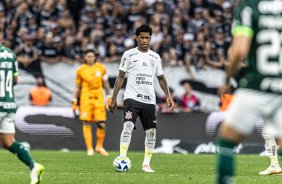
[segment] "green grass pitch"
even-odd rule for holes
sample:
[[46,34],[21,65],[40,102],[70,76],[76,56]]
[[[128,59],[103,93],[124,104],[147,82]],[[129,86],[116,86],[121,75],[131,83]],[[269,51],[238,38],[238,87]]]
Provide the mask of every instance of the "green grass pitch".
[[[122,173],[116,172],[113,168],[113,160],[118,156],[118,152],[109,152],[111,156],[105,157],[96,153],[92,157],[87,156],[85,151],[73,151],[67,152],[40,150],[32,150],[31,153],[35,160],[45,166],[45,173],[43,177],[43,184],[114,184],[121,183],[136,184],[140,183],[144,184],[148,183],[153,184],[157,183],[162,184],[166,183],[173,184],[181,184],[192,183],[199,184],[214,183],[215,173],[215,155],[205,154],[196,155],[192,154],[185,155],[177,154],[168,155],[162,154],[154,154],[151,162],[151,166],[155,173],[145,173],[141,171],[141,167],[143,160],[144,152],[129,152],[127,156],[131,159],[132,167],[128,173]],[[237,155],[237,166],[236,184],[274,184],[282,183],[282,175],[262,176],[258,175],[259,172],[266,169],[269,165],[270,161],[268,157],[260,157],[256,155]],[[28,168],[18,160],[16,156],[11,154],[9,151],[0,149],[0,184],[26,184],[30,182]]]

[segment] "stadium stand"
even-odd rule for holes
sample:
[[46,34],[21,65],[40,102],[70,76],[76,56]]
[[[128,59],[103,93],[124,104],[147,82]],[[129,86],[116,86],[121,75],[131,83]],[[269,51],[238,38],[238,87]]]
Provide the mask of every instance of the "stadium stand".
[[[99,55],[98,61],[106,65],[111,81],[114,81],[117,74],[120,55],[124,52],[127,46],[124,41],[128,38],[135,39],[135,28],[142,24],[149,24],[155,32],[152,36],[151,49],[159,53],[163,61],[164,71],[169,83],[175,90],[175,95],[180,95],[184,92],[181,84],[186,80],[190,81],[196,94],[199,98],[202,110],[206,111],[219,110],[219,99],[216,95],[216,88],[223,84],[224,74],[223,69],[227,61],[226,57],[231,41],[230,29],[231,31],[232,10],[237,2],[232,0],[71,0],[6,0],[0,2],[0,25],[4,32],[4,45],[12,49],[21,48],[30,40],[33,44],[32,50],[36,50],[39,56],[30,60],[23,60],[20,70],[19,84],[16,88],[17,92],[16,100],[18,105],[27,105],[28,99],[28,92],[35,84],[35,77],[40,76],[44,77],[46,85],[51,89],[54,96],[52,100],[52,106],[70,106],[71,94],[74,84],[75,69],[83,62],[83,52],[87,49],[95,49]],[[32,67],[27,69],[29,62],[38,62],[40,67]],[[54,59],[44,61],[42,55],[49,56]],[[122,91],[118,101],[121,106]],[[157,94],[161,96],[161,90],[157,88]],[[51,42],[50,46],[46,45],[47,41]],[[131,41],[131,45],[138,43]]]

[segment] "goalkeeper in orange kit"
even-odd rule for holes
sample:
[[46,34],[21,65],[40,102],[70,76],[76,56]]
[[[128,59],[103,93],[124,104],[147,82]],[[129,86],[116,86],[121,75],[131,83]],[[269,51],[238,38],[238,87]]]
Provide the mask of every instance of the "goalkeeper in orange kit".
[[[73,103],[72,107],[75,114],[77,110],[81,112],[79,117],[83,122],[83,133],[87,150],[87,155],[94,155],[94,151],[92,143],[92,133],[91,128],[94,121],[97,125],[97,141],[95,151],[105,156],[109,155],[103,147],[104,138],[105,134],[105,129],[106,113],[105,109],[103,91],[103,86],[105,90],[108,100],[107,105],[110,101],[110,86],[109,84],[105,66],[97,62],[96,61],[95,50],[87,50],[85,53],[85,63],[83,64],[77,69],[75,85],[73,93]],[[77,102],[80,93],[80,108],[78,107]]]

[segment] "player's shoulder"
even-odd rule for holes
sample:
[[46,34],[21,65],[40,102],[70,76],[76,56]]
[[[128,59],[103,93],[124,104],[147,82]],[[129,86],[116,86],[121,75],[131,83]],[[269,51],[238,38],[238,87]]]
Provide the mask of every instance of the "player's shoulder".
[[83,70],[88,66],[84,63],[85,64],[83,64],[77,68],[77,72],[79,72]]
[[124,52],[124,56],[131,57],[138,54],[139,53],[137,49],[138,48],[133,48],[131,49],[130,49]]
[[157,53],[149,49],[148,52],[150,57],[154,58],[155,59],[160,59],[160,55]]
[[[5,53],[9,52],[7,53],[12,54],[12,58],[15,60],[16,60],[16,56],[13,51],[6,47],[2,45],[0,47],[0,52],[3,53],[4,52]],[[9,59],[9,56],[8,57]]]
[[101,68],[106,68],[104,64],[97,62],[95,64],[96,67]]
[[241,0],[235,8],[235,12],[237,9],[237,11],[241,10],[245,7],[248,7],[253,8],[257,7],[257,5],[262,1],[260,0]]

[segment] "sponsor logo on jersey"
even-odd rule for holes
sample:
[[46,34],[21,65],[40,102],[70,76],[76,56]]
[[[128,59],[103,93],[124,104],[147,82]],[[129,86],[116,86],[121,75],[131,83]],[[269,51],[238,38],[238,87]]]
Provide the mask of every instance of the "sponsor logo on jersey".
[[124,58],[122,62],[122,67],[124,67],[125,62],[126,58]]
[[132,112],[129,111],[125,113],[125,119],[132,119]]
[[155,60],[151,59],[150,58],[150,63],[152,67],[155,67]]
[[133,53],[129,55],[129,59],[130,58],[133,56],[138,54],[138,52],[134,53]]
[[15,102],[0,102],[0,107],[2,107],[4,109],[16,109],[16,107],[17,107]]
[[141,84],[149,85],[153,85],[153,82],[147,81],[146,82],[146,77],[136,77],[136,84],[140,85]]
[[149,54],[149,56],[154,57],[152,58],[157,59],[157,57],[152,54]]
[[147,66],[147,63],[145,62],[143,62],[143,66]]
[[142,99],[151,100],[150,96],[146,95],[138,94],[137,97],[138,99]]

